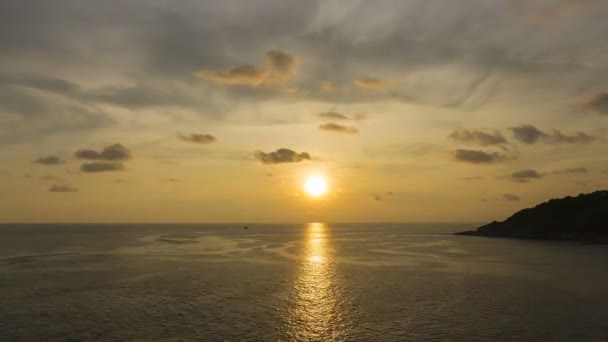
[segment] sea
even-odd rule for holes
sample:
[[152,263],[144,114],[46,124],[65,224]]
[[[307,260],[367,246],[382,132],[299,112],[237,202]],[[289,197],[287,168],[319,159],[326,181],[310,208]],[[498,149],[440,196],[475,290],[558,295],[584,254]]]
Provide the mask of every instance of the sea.
[[452,235],[455,231],[472,229],[474,224],[344,224],[309,223],[305,224],[118,224],[110,225],[86,224],[0,225],[0,341],[544,341],[608,341],[608,246],[561,242],[516,240]]

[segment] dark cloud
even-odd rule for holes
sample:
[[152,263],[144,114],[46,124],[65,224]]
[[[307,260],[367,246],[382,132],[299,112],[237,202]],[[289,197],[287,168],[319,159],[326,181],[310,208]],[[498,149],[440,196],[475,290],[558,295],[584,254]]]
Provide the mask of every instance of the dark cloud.
[[207,144],[212,143],[217,141],[216,137],[212,135],[208,134],[202,134],[193,133],[186,135],[178,134],[178,138],[184,141],[200,144]]
[[77,151],[75,154],[76,158],[81,159],[95,160],[116,161],[122,161],[127,160],[131,158],[131,153],[129,149],[120,144],[114,144],[103,148],[101,152],[86,149]]
[[318,114],[319,117],[323,119],[334,120],[348,120],[349,118],[345,115],[341,113],[332,111],[328,111],[330,112],[323,112]]
[[229,85],[237,85],[256,86],[271,83],[281,83],[290,80],[295,73],[298,64],[298,60],[296,56],[289,53],[277,50],[271,50],[266,53],[266,60],[265,64],[260,66],[246,65],[238,66],[227,70],[215,71],[201,70],[195,73],[195,76],[217,83]]
[[66,185],[54,185],[48,190],[51,192],[65,193],[68,192],[76,192],[80,190],[77,188]]
[[45,157],[41,157],[33,161],[35,163],[45,165],[58,165],[66,163],[63,159],[57,156],[47,156]]
[[602,115],[608,115],[608,92],[603,92],[597,94],[583,104],[586,108],[592,111]]
[[504,137],[500,132],[496,131],[491,134],[473,130],[461,129],[450,133],[449,137],[454,140],[459,142],[483,146],[498,145],[508,143]]
[[306,160],[311,160],[309,153],[305,152],[298,153],[290,149],[285,148],[281,148],[275,151],[267,153],[259,151],[254,154],[255,158],[265,164],[295,163],[300,162]]
[[357,129],[353,127],[341,125],[336,123],[331,122],[329,123],[323,124],[318,127],[322,130],[351,134],[357,134],[359,133],[358,129]]
[[550,133],[545,132],[532,125],[523,125],[510,128],[513,133],[513,137],[518,141],[527,144],[533,144],[542,141],[551,144],[560,144],[564,143],[569,144],[590,143],[598,139],[597,138],[584,132],[577,132],[572,135],[564,134],[559,130],[555,129]]
[[544,177],[544,174],[538,172],[538,171],[531,169],[524,169],[526,170],[522,170],[514,172],[511,175],[512,180],[523,183],[525,183],[531,180],[538,179]]
[[295,74],[298,63],[298,58],[294,55],[283,51],[277,50],[270,50],[266,55],[268,67],[270,71],[270,77],[278,78],[277,81],[284,81],[290,79]]
[[516,202],[520,201],[520,197],[516,196],[518,195],[510,194],[504,194],[503,197],[504,200],[507,201]]
[[89,163],[83,163],[80,168],[81,171],[89,173],[103,172],[114,171],[119,171],[124,169],[124,165],[119,162],[91,162]]
[[498,161],[504,158],[504,155],[496,152],[489,152],[474,150],[457,149],[453,152],[454,158],[458,161],[466,162],[476,164],[486,164]]
[[538,129],[532,125],[520,125],[522,126],[513,127],[509,129],[513,132],[513,137],[518,141],[527,144],[532,144],[536,142],[540,139],[547,137],[547,134]]
[[361,88],[370,89],[382,89],[389,85],[390,83],[391,82],[385,80],[369,77],[363,77],[354,80],[355,85]]

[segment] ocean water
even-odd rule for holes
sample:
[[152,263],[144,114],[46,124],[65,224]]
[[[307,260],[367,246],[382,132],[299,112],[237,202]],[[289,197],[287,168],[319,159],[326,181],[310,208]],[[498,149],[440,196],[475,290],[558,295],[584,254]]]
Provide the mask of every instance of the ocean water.
[[0,225],[0,341],[608,341],[608,247],[567,243],[452,236],[451,232],[472,228],[466,225],[332,224],[313,223],[273,225],[205,225]]

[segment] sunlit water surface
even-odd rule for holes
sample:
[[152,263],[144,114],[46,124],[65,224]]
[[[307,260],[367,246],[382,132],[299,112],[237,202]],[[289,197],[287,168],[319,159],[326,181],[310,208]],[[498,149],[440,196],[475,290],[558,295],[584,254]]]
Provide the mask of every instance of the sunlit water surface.
[[471,228],[463,225],[403,225],[393,224],[337,225],[314,223],[300,225],[232,225],[0,225],[0,341],[443,341],[608,341],[608,247],[578,244],[453,236],[450,232]]

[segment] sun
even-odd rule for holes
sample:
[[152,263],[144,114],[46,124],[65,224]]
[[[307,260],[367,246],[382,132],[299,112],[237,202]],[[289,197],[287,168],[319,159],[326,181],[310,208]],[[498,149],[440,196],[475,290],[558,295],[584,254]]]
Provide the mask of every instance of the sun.
[[304,188],[306,192],[310,195],[314,197],[319,197],[324,195],[327,191],[327,183],[325,178],[321,175],[313,175],[308,177],[305,184]]

